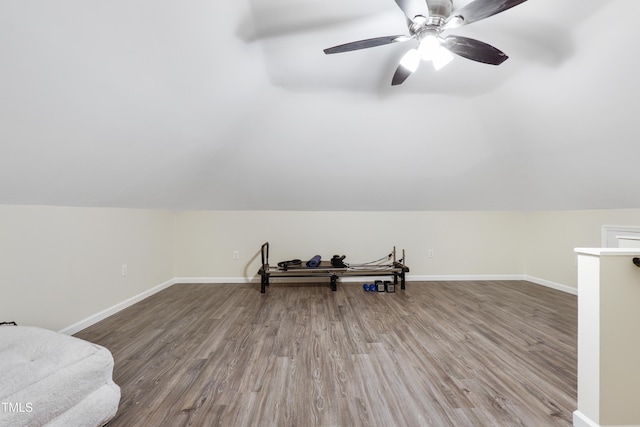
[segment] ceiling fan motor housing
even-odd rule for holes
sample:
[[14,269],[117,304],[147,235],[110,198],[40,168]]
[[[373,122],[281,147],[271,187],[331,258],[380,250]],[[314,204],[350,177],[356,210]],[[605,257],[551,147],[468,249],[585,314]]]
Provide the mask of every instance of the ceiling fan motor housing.
[[415,16],[412,20],[408,21],[410,34],[421,40],[427,35],[433,33],[439,34],[448,17],[450,16],[452,8],[452,0],[427,0],[428,14],[430,15],[427,17],[420,15]]

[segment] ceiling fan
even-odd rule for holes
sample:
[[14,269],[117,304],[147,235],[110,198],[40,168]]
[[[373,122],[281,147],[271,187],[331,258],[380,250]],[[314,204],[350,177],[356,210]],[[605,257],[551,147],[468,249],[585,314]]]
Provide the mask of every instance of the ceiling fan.
[[401,59],[392,79],[392,85],[402,84],[418,67],[421,60],[432,61],[434,68],[440,69],[454,58],[452,53],[474,61],[494,65],[498,65],[508,59],[507,55],[495,47],[474,39],[455,35],[443,36],[443,32],[487,18],[507,10],[522,3],[527,0],[474,0],[453,13],[453,0],[394,0],[406,16],[409,35],[384,36],[352,42],[324,49],[325,54],[341,53],[394,43],[416,40],[418,45],[406,52]]

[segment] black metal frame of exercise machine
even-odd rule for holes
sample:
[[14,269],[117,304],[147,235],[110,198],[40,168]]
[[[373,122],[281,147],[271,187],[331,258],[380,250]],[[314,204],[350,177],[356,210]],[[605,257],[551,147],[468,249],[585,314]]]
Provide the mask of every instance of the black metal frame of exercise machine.
[[335,267],[328,261],[322,261],[318,267],[308,267],[303,263],[297,266],[287,268],[275,267],[269,265],[269,243],[265,242],[261,247],[261,259],[262,265],[257,273],[261,276],[261,293],[265,293],[269,282],[270,278],[291,278],[314,277],[326,277],[330,278],[330,286],[332,291],[337,291],[337,286],[338,278],[344,276],[392,276],[395,285],[397,285],[399,281],[401,289],[405,290],[405,273],[409,272],[409,268],[405,265],[405,258],[404,249],[402,252],[402,257],[400,261],[396,261],[396,250],[394,246],[392,256],[392,264],[383,266],[378,265],[351,267]]

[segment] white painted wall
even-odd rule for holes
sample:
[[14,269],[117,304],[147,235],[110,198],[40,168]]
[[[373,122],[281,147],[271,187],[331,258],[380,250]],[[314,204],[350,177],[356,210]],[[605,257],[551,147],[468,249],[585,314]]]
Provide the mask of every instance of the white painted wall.
[[[59,330],[144,293],[174,278],[213,278],[235,281],[254,279],[259,266],[259,247],[265,240],[271,243],[271,263],[293,258],[307,259],[318,253],[327,259],[334,254],[345,254],[351,263],[370,261],[384,255],[395,245],[399,254],[404,247],[411,277],[419,280],[503,276],[527,277],[573,289],[578,288],[574,247],[599,247],[602,225],[640,225],[640,210],[564,211],[542,212],[326,212],[274,211],[191,211],[179,212],[123,209],[0,205],[0,266],[4,275],[0,287],[0,320],[16,320],[23,324],[35,324]],[[129,275],[121,277],[121,265],[127,263]],[[232,258],[234,250],[240,252],[238,261]],[[434,258],[428,258],[428,250],[433,250]]]
[[573,250],[577,247],[601,247],[602,225],[640,225],[640,210],[636,209],[628,210],[553,211],[527,213],[524,226],[526,245],[524,249],[524,257],[526,261],[526,275],[577,289],[577,270],[576,255]]
[[[295,258],[306,260],[319,253],[326,260],[335,254],[345,254],[348,262],[356,263],[374,260],[389,253],[395,244],[398,254],[404,247],[411,276],[468,275],[522,275],[524,270],[523,241],[525,219],[524,214],[515,212],[314,212],[270,211],[189,211],[176,214],[176,273],[178,277],[209,277],[254,278],[260,263],[259,249],[262,243],[270,241],[270,263]],[[238,260],[231,259],[235,249],[241,254]],[[427,257],[430,249],[435,253],[433,258]]]
[[[34,325],[60,330],[173,278],[173,248],[174,214],[168,211],[134,210],[130,209],[0,205],[0,270],[3,276],[0,285],[0,321],[14,321],[24,325]],[[128,276],[122,277],[121,264],[127,264]]]

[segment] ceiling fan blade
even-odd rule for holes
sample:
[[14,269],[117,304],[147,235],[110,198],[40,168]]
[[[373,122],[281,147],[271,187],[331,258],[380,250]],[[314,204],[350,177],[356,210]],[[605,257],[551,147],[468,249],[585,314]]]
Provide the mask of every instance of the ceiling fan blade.
[[394,0],[397,4],[404,13],[409,20],[413,22],[414,18],[419,15],[424,16],[425,18],[429,16],[429,11],[425,0]]
[[463,22],[459,25],[466,25],[489,17],[505,11],[526,1],[527,0],[475,0],[465,6],[461,9],[453,13],[452,16],[462,16]]
[[507,60],[508,56],[497,48],[483,42],[470,38],[459,36],[449,36],[444,39],[443,46],[452,52],[467,59],[493,65],[498,65]]
[[413,48],[406,52],[404,56],[401,59],[392,79],[392,84],[393,86],[401,84],[417,69],[421,60],[420,55],[417,49]]
[[363,49],[384,45],[393,43],[406,41],[411,39],[411,37],[402,35],[398,35],[394,36],[386,36],[356,41],[324,49],[324,54],[330,54],[339,53]]

